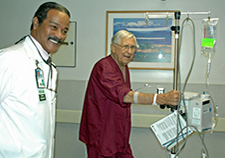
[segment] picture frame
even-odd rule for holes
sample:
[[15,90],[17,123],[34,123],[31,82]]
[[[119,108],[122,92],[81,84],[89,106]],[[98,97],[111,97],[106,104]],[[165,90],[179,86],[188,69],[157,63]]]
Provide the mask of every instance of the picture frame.
[[[131,69],[138,69],[161,70],[174,70],[174,38],[173,40],[174,33],[170,29],[173,24],[174,26],[174,17],[168,16],[161,13],[173,13],[176,11],[107,11],[106,14],[106,57],[111,53],[110,50],[111,39],[116,32],[123,29],[128,31],[134,34],[137,39],[138,47],[134,57],[132,61],[127,65]],[[146,19],[146,12],[151,17]]]
[[51,55],[53,63],[58,67],[72,67],[72,68],[76,67],[76,50],[77,44],[76,40],[77,34],[77,22],[75,21],[70,21],[69,27],[69,31],[67,32],[67,36],[65,40],[61,45],[57,52],[52,54]]

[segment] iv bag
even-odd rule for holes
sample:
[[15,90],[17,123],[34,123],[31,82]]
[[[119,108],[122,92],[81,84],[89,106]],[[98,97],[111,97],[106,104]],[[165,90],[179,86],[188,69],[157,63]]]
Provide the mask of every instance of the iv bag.
[[220,18],[206,18],[208,19],[203,19],[202,22],[202,36],[201,49],[201,53],[207,53],[205,54],[211,53],[215,53],[216,42],[217,34],[217,26],[219,19]]

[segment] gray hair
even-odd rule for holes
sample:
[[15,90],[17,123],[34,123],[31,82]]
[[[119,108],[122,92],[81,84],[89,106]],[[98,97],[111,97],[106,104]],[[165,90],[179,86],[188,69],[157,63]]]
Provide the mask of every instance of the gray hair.
[[138,46],[136,38],[131,32],[125,30],[121,30],[119,31],[112,37],[111,42],[117,44],[119,44],[120,43],[122,39],[126,39],[133,38],[135,41],[135,45]]

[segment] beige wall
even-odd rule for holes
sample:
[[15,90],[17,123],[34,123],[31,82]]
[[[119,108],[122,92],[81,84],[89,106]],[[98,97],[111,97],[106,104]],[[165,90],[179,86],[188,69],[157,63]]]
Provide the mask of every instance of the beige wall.
[[[80,113],[82,109],[83,99],[87,81],[94,63],[105,55],[106,23],[106,11],[143,10],[179,10],[182,12],[200,12],[211,11],[211,17],[217,17],[220,19],[218,28],[217,47],[216,52],[213,56],[210,77],[210,88],[214,93],[219,109],[219,114],[221,118],[217,130],[211,135],[206,133],[205,141],[209,151],[210,157],[223,158],[225,154],[224,148],[225,144],[224,122],[225,112],[224,100],[225,82],[224,63],[225,55],[224,51],[225,47],[224,43],[225,31],[223,31],[225,24],[224,10],[225,0],[217,0],[213,1],[209,0],[167,0],[165,1],[157,0],[68,0],[58,0],[58,2],[68,7],[72,14],[71,21],[77,21],[77,41],[76,68],[59,67],[59,86],[58,111],[57,116],[58,120],[56,128],[56,158],[81,158],[86,157],[84,145],[78,141],[78,136]],[[37,8],[44,0],[37,1],[25,0],[9,0],[5,1],[0,1],[0,17],[1,21],[0,38],[0,48],[8,46],[14,43],[25,35],[29,34],[29,30],[32,18]],[[165,111],[156,110],[151,108],[147,108],[148,114],[143,115],[143,110],[139,111],[134,105],[132,113],[137,114],[134,118],[131,136],[131,144],[135,157],[140,158],[162,158],[167,157],[167,153],[159,144],[151,131],[147,126],[155,119],[153,116],[157,117],[166,113]],[[207,61],[205,56],[200,54],[200,48],[201,32],[200,27],[202,18],[207,18],[204,16],[191,16],[195,22],[196,30],[196,47],[197,53],[194,67],[189,80],[187,90],[201,93],[205,88],[205,70]],[[143,70],[130,70],[132,83],[132,88],[135,89],[146,83],[157,85],[158,84],[165,86],[167,91],[172,89],[173,71]],[[181,61],[182,82],[183,82],[189,69],[192,55],[192,28],[188,25],[185,29],[182,46]],[[186,158],[200,158],[201,144],[196,135],[190,137],[186,146],[179,157]],[[150,117],[149,121],[145,120]],[[183,20],[186,17],[182,16]]]

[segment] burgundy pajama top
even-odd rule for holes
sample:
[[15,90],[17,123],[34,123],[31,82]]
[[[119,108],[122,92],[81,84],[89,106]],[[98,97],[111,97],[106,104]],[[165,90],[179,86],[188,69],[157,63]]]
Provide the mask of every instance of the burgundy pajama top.
[[80,127],[79,139],[90,147],[99,152],[99,154],[106,156],[112,156],[118,152],[124,152],[129,145],[129,139],[131,127],[131,118],[130,103],[124,103],[123,100],[124,96],[131,90],[130,85],[130,79],[128,67],[126,65],[126,83],[120,69],[114,60],[111,56],[107,56],[96,63],[93,69],[91,74],[86,92],[83,109],[82,117]]

